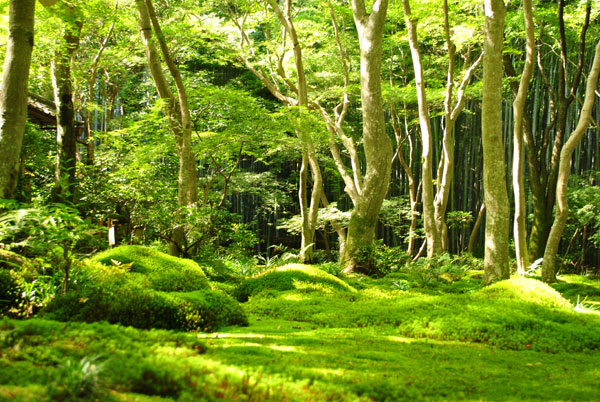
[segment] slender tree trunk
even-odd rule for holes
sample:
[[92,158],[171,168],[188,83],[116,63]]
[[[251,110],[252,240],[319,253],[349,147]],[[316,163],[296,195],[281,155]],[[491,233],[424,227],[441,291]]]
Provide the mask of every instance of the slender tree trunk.
[[503,0],[484,0],[485,18],[485,28],[483,72],[482,128],[484,196],[486,208],[485,249],[484,267],[485,271],[485,280],[489,283],[509,277],[508,254],[508,239],[510,214],[506,183],[504,151],[504,145],[502,139],[502,58],[505,17],[505,8]]
[[[300,172],[299,197],[300,202],[302,223],[300,260],[303,262],[311,262],[314,248],[315,238],[316,224],[318,216],[318,206],[321,201],[322,187],[322,178],[319,167],[313,142],[309,134],[299,133],[302,143],[303,148]],[[309,204],[308,197],[308,171],[309,167],[313,184]]]
[[79,10],[72,6],[66,6],[69,10],[69,16],[63,21],[65,25],[64,32],[64,42],[57,52],[51,64],[54,99],[56,107],[57,129],[57,158],[55,174],[55,185],[52,198],[58,202],[74,202],[74,189],[76,181],[77,141],[77,131],[75,127],[75,110],[74,106],[71,68],[75,54],[79,46],[80,35],[83,24],[78,14]]
[[556,279],[556,257],[558,252],[558,248],[568,216],[568,209],[567,192],[571,166],[571,159],[574,151],[588,129],[595,100],[598,82],[598,76],[600,72],[600,40],[595,47],[595,54],[591,69],[587,79],[585,99],[576,128],[571,134],[568,140],[561,150],[558,173],[556,193],[556,215],[548,239],[544,255],[542,270],[542,279],[546,282],[554,282]]
[[[139,25],[151,74],[159,95],[165,103],[164,109],[169,121],[170,127],[174,137],[179,159],[178,188],[178,206],[187,207],[197,203],[197,182],[198,172],[191,142],[192,127],[186,92],[181,76],[171,57],[150,0],[136,0],[139,18]],[[172,238],[169,247],[170,255],[180,255],[185,252],[185,235],[182,227],[178,225],[173,228]],[[153,27],[169,71],[173,77],[177,88],[177,100],[172,93],[162,69],[162,65],[153,38]]]
[[445,38],[448,50],[448,65],[446,94],[444,104],[444,123],[442,145],[443,154],[440,160],[440,168],[438,171],[438,189],[434,202],[434,212],[435,222],[439,233],[443,252],[448,250],[448,227],[446,221],[446,210],[453,178],[454,168],[454,143],[453,134],[455,121],[452,117],[454,81],[455,55],[456,47],[452,41],[449,22],[448,1],[444,0],[443,4],[444,20],[444,28]]
[[407,255],[412,256],[414,253],[416,233],[418,217],[417,206],[420,186],[417,188],[415,181],[413,170],[413,140],[407,128],[408,124],[405,120],[405,128],[406,138],[409,142],[409,162],[407,162],[403,154],[402,144],[403,144],[401,133],[399,118],[392,105],[390,109],[391,115],[391,119],[392,125],[396,139],[397,148],[394,158],[397,156],[400,164],[402,167],[407,177],[408,183],[410,206],[410,222],[407,249]]
[[388,0],[375,0],[372,5],[371,14],[367,13],[364,0],[352,0],[354,20],[358,31],[360,48],[361,70],[361,91],[363,126],[363,141],[365,154],[366,170],[360,195],[350,218],[345,249],[341,261],[345,268],[345,272],[352,272],[357,266],[355,258],[359,249],[364,246],[372,244],[375,236],[375,229],[380,209],[388,190],[393,152],[392,141],[387,135],[383,111],[383,104],[381,88],[381,67],[383,28],[387,12]]
[[0,198],[13,198],[14,191],[17,183],[22,142],[25,128],[28,100],[28,81],[34,38],[34,20],[35,0],[11,0],[9,6],[9,27],[7,47],[2,79],[0,86]]
[[[346,233],[345,228],[338,224],[334,223],[331,225],[338,236],[339,247],[339,251],[340,255],[343,254],[346,238]],[[330,205],[323,190],[321,193],[321,203],[325,209]],[[325,236],[327,232],[326,229],[324,229]]]
[[518,273],[523,276],[529,264],[527,244],[526,221],[527,216],[525,191],[523,174],[524,175],[523,157],[524,149],[524,130],[525,122],[524,117],[527,94],[532,76],[535,57],[535,43],[532,4],[531,0],[524,0],[523,2],[526,31],[526,60],[517,94],[513,104],[514,124],[513,181],[515,203],[514,234]]
[[471,254],[473,253],[474,246],[478,235],[481,224],[485,215],[485,203],[482,203],[479,211],[473,228],[469,237],[467,252]]
[[565,0],[557,0],[557,7],[560,49],[560,61],[558,65],[558,76],[556,89],[553,88],[542,67],[541,60],[538,56],[538,62],[540,71],[550,97],[551,122],[543,134],[546,139],[551,129],[555,130],[550,163],[549,167],[546,167],[545,157],[546,141],[542,139],[542,149],[539,155],[528,147],[528,158],[539,157],[540,176],[543,187],[543,196],[532,186],[534,200],[533,223],[529,246],[529,252],[534,260],[545,255],[545,249],[553,220],[553,216],[556,199],[560,155],[565,138],[568,110],[575,97],[575,93],[580,83],[584,66],[585,47],[585,40],[590,21],[591,7],[591,2],[587,2],[583,25],[579,37],[579,57],[571,82],[568,82],[568,59],[567,38],[565,28],[564,14]]
[[[302,222],[300,258],[301,262],[311,262],[314,248],[316,224],[318,215],[318,208],[321,200],[322,184],[322,177],[315,149],[311,135],[300,127],[302,123],[298,121],[296,125],[298,127],[297,132],[302,144],[302,159],[300,173],[299,197]],[[292,44],[296,69],[296,85],[298,96],[298,106],[308,107],[308,89],[300,43],[292,18],[292,0],[285,0],[283,3],[285,14],[274,0],[266,0],[275,12],[289,37]],[[308,171],[309,167],[313,184],[309,204],[308,197]]]
[[[322,192],[322,177],[314,144],[310,133],[303,130],[301,121],[295,121],[296,133],[302,144],[302,157],[299,178],[299,188],[298,193],[302,223],[301,236],[301,245],[300,260],[309,263],[312,259],[318,210]],[[305,108],[309,105],[307,84],[302,55],[302,50],[292,17],[292,0],[285,0],[280,3],[274,0],[264,0],[272,8],[284,29],[284,35],[282,35],[282,48],[286,48],[286,39],[288,35],[292,46],[296,71],[296,84],[292,83],[287,76],[282,62],[284,54],[278,56],[277,73],[284,81],[290,90],[297,95],[297,99],[283,94],[283,93],[273,72],[269,77],[263,69],[256,69],[247,57],[242,54],[242,59],[248,68],[267,88],[274,96],[284,104],[298,106]],[[235,20],[235,13],[231,8],[225,7],[225,12],[230,14],[240,32],[242,49],[245,44],[250,45],[250,41],[244,30],[243,25]],[[312,189],[309,202],[308,193],[308,173],[309,169],[312,177]]]
[[198,178],[198,171],[192,147],[192,125],[191,116],[188,104],[188,99],[185,86],[179,70],[172,59],[159,23],[151,0],[144,0],[147,8],[148,14],[164,59],[170,73],[174,80],[177,92],[177,100],[176,104],[178,121],[177,122],[180,126],[180,131],[175,137],[180,161],[178,186],[178,201],[181,206],[189,206],[195,204],[198,198],[197,192],[198,188],[197,180]]
[[442,146],[443,154],[441,158],[437,176],[438,186],[434,201],[434,213],[435,221],[440,237],[443,251],[448,251],[448,228],[446,222],[446,212],[453,183],[454,169],[454,139],[453,135],[456,121],[464,108],[466,101],[466,90],[476,69],[480,66],[484,56],[480,55],[465,72],[463,79],[458,88],[456,99],[456,103],[454,103],[454,92],[455,46],[451,39],[451,35],[448,16],[448,7],[447,0],[444,0],[443,6],[444,12],[444,28],[449,60],[448,65],[446,95],[444,103],[444,122]]
[[436,225],[434,201],[435,194],[433,184],[432,139],[428,106],[423,75],[423,71],[420,52],[418,47],[417,30],[415,25],[412,19],[409,0],[403,0],[404,15],[408,30],[408,36],[411,52],[415,77],[415,83],[417,91],[419,115],[422,143],[422,186],[423,216],[424,226],[427,243],[427,257],[430,258],[442,252],[442,243],[438,225]]

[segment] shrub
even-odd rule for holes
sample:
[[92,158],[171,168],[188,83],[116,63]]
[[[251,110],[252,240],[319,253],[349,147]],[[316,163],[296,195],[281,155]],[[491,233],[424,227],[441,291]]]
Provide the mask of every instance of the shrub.
[[0,249],[0,315],[8,314],[13,317],[29,317],[35,313],[52,299],[62,278],[62,273],[55,271],[53,275],[43,275],[43,261],[38,259],[32,260],[12,252]]
[[355,259],[357,265],[355,269],[357,272],[372,276],[379,277],[399,269],[406,263],[410,261],[410,258],[402,248],[398,247],[389,247],[383,244],[381,240],[370,245],[360,248]]
[[108,266],[115,265],[130,266],[129,272],[143,274],[149,281],[152,289],[162,291],[190,291],[209,288],[208,281],[201,267],[192,260],[177,258],[146,247],[129,245],[114,248],[95,255],[92,260]]
[[[37,207],[25,208],[21,205],[16,206],[0,216],[0,243],[9,249],[15,250],[28,256],[42,258],[56,271],[63,271],[63,293],[67,288],[71,267],[76,258],[75,250],[80,248],[83,243],[93,243],[98,233],[102,228],[92,225],[81,217],[76,209],[62,204],[51,204]],[[3,199],[0,203],[0,210],[7,201]]]
[[275,268],[264,273],[254,278],[250,278],[243,282],[234,290],[233,295],[236,299],[242,302],[246,301],[252,296],[267,290],[272,290],[283,291],[297,289],[305,289],[322,291],[326,293],[341,292],[356,292],[356,289],[347,284],[340,279],[317,268],[311,266],[299,264],[290,264],[284,266]]

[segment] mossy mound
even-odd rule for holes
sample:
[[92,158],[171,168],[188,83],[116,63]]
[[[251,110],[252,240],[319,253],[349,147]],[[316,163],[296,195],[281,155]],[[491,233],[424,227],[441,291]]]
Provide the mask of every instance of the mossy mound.
[[[75,267],[73,274],[74,279],[67,294],[56,297],[48,306],[44,312],[46,317],[62,321],[79,321],[88,322],[105,321],[143,329],[157,328],[162,329],[213,331],[225,325],[247,325],[248,321],[239,303],[229,296],[217,291],[197,288],[197,282],[192,291],[171,292],[160,290],[166,288],[171,290],[174,286],[156,286],[154,282],[159,276],[147,269],[146,273],[130,272],[128,266],[105,266],[91,259],[84,262]],[[172,268],[166,277],[173,283],[182,283],[191,276],[190,271],[199,278],[198,273],[188,270],[181,273],[181,277],[177,277],[177,272]],[[207,278],[203,277],[204,282],[208,286]]]
[[141,246],[128,245],[114,248],[95,255],[91,260],[109,266],[125,266],[130,273],[139,274],[149,281],[149,286],[155,290],[169,292],[186,292],[209,288],[208,280],[201,267],[195,261],[170,256],[150,248]]
[[558,292],[548,285],[540,281],[534,279],[515,276],[510,279],[498,282],[479,291],[482,297],[488,297],[510,299],[517,299],[523,302],[536,304],[552,308],[562,308],[569,309],[573,307],[571,303],[567,300]]
[[242,302],[248,301],[249,297],[268,290],[285,291],[297,289],[300,290],[313,290],[326,293],[343,292],[357,292],[354,288],[338,278],[319,269],[312,266],[300,264],[290,264],[267,271],[256,277],[248,279],[242,283],[234,290],[233,295],[238,300]]

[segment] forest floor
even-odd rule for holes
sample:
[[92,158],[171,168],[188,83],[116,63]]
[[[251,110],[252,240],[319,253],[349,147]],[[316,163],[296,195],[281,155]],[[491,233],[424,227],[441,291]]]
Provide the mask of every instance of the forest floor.
[[[41,319],[0,321],[0,401],[75,401],[79,400],[120,401],[274,400],[295,401],[502,400],[566,400],[591,401],[600,398],[600,350],[596,348],[600,322],[600,314],[592,308],[586,312],[571,312],[552,303],[563,303],[551,292],[544,296],[542,288],[529,289],[542,299],[533,303],[522,283],[516,293],[506,286],[455,294],[420,289],[398,290],[398,279],[379,279],[359,278],[347,282],[359,290],[351,296],[299,289],[282,292],[268,292],[245,303],[250,325],[246,327],[226,327],[214,333],[188,333],[159,330],[142,330],[103,323],[66,323]],[[576,294],[587,296],[587,302],[600,301],[600,281],[568,275],[556,287],[572,300]]]

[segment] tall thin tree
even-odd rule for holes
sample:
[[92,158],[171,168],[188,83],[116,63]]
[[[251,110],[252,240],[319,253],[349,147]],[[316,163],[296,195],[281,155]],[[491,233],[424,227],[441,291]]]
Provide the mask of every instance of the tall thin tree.
[[[151,0],[135,0],[138,11],[140,30],[151,75],[160,98],[164,101],[164,110],[169,122],[170,128],[174,138],[179,158],[178,185],[178,205],[183,208],[196,204],[198,196],[197,182],[198,178],[198,171],[192,147],[192,126],[187,96],[184,83],[180,73],[171,56],[155,12]],[[171,255],[180,255],[185,253],[185,241],[183,227],[176,225],[173,230],[172,237],[168,247]],[[162,54],[169,71],[175,82],[177,93],[177,98],[172,92],[162,69],[162,64],[153,37],[154,31]]]
[[526,57],[525,64],[518,89],[516,97],[513,103],[514,128],[513,176],[513,184],[515,203],[514,230],[515,247],[516,251],[518,273],[523,276],[529,263],[528,249],[526,241],[527,237],[526,228],[526,202],[524,180],[524,127],[526,123],[524,119],[525,105],[530,82],[533,75],[533,70],[535,59],[535,29],[533,19],[532,0],[524,0],[523,4],[526,33]]
[[578,123],[575,129],[571,134],[561,151],[556,192],[556,213],[545,250],[542,268],[542,279],[546,282],[554,282],[556,279],[556,258],[560,241],[568,216],[568,211],[567,190],[571,167],[571,161],[573,153],[589,127],[593,108],[598,88],[598,79],[600,72],[600,40],[595,47],[595,56],[587,80],[585,98],[580,114]]
[[57,156],[55,174],[55,184],[52,197],[55,201],[64,202],[74,202],[74,193],[76,177],[77,131],[75,125],[75,109],[73,99],[72,66],[74,57],[79,45],[81,32],[83,25],[81,10],[71,4],[63,3],[58,6],[64,25],[62,39],[51,63],[52,81],[57,123]]

